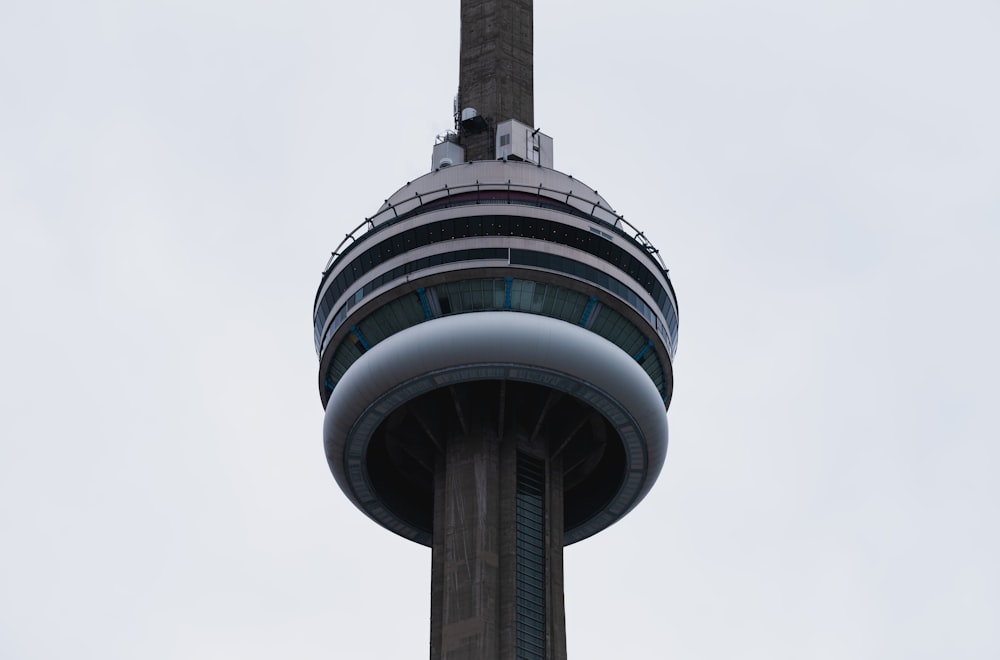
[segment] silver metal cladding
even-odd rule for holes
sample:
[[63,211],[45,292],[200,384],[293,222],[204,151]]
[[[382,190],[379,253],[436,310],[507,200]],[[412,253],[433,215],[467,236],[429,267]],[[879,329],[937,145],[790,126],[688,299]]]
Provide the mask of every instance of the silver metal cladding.
[[341,489],[363,512],[390,530],[425,545],[431,543],[429,534],[403,521],[381,504],[366,474],[365,457],[369,441],[379,424],[398,406],[424,392],[447,384],[497,378],[541,384],[581,399],[603,415],[617,431],[626,454],[626,470],[612,500],[576,528],[566,530],[566,544],[587,538],[619,520],[647,494],[661,471],[667,448],[667,424],[663,403],[655,387],[640,366],[613,344],[582,328],[543,316],[500,312],[479,312],[441,318],[416,325],[386,339],[362,356],[347,371],[328,401],[324,424],[324,441],[328,463]]

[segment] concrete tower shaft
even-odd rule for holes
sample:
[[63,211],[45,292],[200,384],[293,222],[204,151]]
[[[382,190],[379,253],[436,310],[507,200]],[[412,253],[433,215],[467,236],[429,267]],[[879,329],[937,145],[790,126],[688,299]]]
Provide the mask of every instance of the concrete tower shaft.
[[490,160],[495,158],[495,127],[499,123],[513,118],[528,126],[534,126],[533,109],[533,15],[532,0],[461,0],[461,36],[458,109],[475,108],[481,121],[464,121],[461,130],[461,141],[466,150],[466,160]]

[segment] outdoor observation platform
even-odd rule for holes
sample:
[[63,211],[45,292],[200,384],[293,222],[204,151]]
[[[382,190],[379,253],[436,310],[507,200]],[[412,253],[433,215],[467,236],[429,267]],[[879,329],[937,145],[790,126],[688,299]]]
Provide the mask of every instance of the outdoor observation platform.
[[366,515],[404,537],[430,546],[433,534],[435,458],[448,438],[477,425],[530,440],[544,439],[563,463],[565,544],[584,539],[617,521],[646,495],[661,470],[667,447],[666,409],[673,389],[672,360],[677,347],[677,301],[666,270],[655,248],[594,190],[566,174],[524,161],[477,161],[441,168],[407,184],[343,241],[325,270],[314,307],[314,337],[320,361],[319,390],[327,410],[324,433],[328,462],[342,490]]

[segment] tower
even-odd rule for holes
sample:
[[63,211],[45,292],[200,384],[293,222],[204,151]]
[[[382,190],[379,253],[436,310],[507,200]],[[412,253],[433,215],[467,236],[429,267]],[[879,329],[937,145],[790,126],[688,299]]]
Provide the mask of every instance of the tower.
[[566,658],[562,547],[595,534],[624,516],[646,495],[660,472],[667,447],[667,420],[678,325],[676,296],[657,250],[592,188],[553,168],[552,140],[533,127],[531,0],[462,0],[462,47],[455,127],[434,144],[431,172],[403,186],[339,245],[324,271],[313,311],[327,460],[340,488],[363,513],[393,532],[432,548],[431,659]]

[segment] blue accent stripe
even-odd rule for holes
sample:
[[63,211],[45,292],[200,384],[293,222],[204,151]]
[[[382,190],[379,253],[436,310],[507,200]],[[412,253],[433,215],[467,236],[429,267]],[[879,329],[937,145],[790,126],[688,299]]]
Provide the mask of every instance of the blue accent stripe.
[[352,326],[350,330],[351,332],[357,339],[365,351],[369,350],[370,346],[361,334],[357,326]]
[[429,306],[425,293],[425,288],[418,288],[416,292],[418,296],[425,315],[426,319],[432,319],[434,318]]
[[586,327],[586,324],[596,305],[597,301],[596,297],[591,296],[579,322],[580,327]]
[[653,346],[653,342],[647,339],[647,343],[634,357],[635,361],[640,362],[648,350]]

